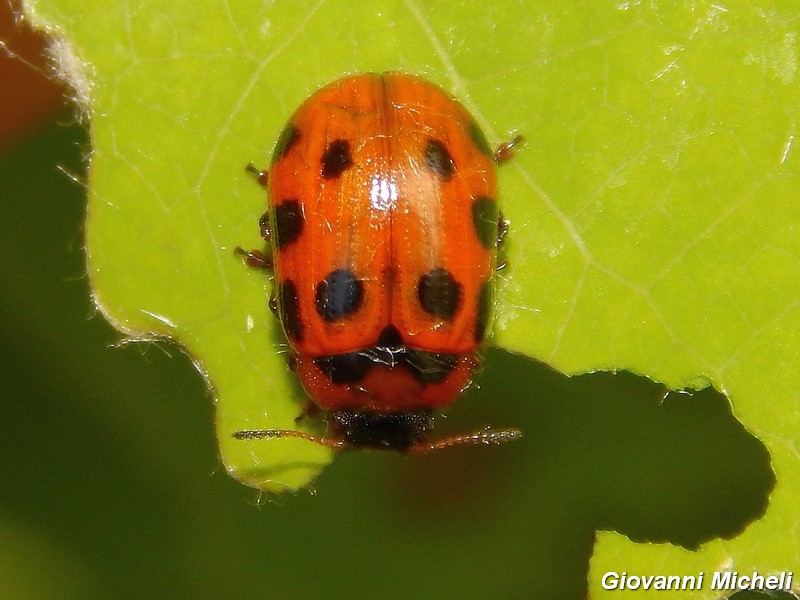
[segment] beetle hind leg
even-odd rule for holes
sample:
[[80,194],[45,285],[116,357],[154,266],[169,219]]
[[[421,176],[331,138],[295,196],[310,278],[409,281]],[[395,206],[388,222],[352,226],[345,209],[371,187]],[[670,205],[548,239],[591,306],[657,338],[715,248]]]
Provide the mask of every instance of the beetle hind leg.
[[525,141],[524,137],[520,134],[518,134],[510,141],[499,144],[494,153],[494,159],[497,164],[503,163],[513,157],[515,153],[515,147],[521,144]]
[[233,251],[238,255],[245,257],[245,263],[251,267],[267,270],[273,270],[273,263],[272,258],[261,251],[255,250],[248,251],[238,246]]
[[266,187],[268,180],[268,171],[264,169],[259,169],[251,162],[245,166],[245,170],[249,173],[255,176],[256,180],[262,187]]

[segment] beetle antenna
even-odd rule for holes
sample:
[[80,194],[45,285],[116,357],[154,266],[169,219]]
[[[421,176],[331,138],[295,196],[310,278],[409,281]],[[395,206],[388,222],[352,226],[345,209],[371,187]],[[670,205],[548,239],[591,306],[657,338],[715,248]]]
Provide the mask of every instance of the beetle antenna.
[[[486,429],[472,433],[453,436],[430,442],[420,442],[408,447],[407,452],[417,454],[425,454],[458,445],[497,445],[522,438],[523,433],[518,429],[495,430],[490,428]],[[350,446],[344,439],[329,437],[320,437],[296,430],[266,429],[259,430],[242,430],[232,433],[233,437],[239,440],[270,439],[287,437],[301,439],[335,450],[341,450]]]
[[267,439],[280,438],[293,438],[302,439],[326,447],[336,450],[341,450],[347,446],[346,442],[342,439],[329,437],[320,437],[294,430],[268,429],[261,429],[259,430],[242,430],[232,433],[233,437],[239,440]]
[[422,442],[414,445],[409,448],[409,452],[421,454],[425,454],[458,445],[497,445],[522,438],[522,431],[518,429],[495,430],[491,428],[471,433],[453,436],[430,442]]

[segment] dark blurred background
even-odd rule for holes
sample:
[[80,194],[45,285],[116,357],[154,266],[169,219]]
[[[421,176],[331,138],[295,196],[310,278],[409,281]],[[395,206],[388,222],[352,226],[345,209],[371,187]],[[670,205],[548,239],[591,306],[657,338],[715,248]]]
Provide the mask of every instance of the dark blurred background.
[[708,539],[733,536],[764,511],[774,480],[765,448],[732,418],[726,399],[711,391],[662,399],[663,388],[629,374],[597,374],[568,379],[531,360],[491,350],[479,386],[451,410],[442,430],[463,431],[484,423],[523,428],[526,438],[500,448],[459,448],[436,455],[410,458],[373,452],[345,453],[317,480],[316,491],[269,499],[227,477],[219,461],[214,436],[212,398],[182,351],[167,344],[114,347],[121,338],[92,307],[82,248],[88,132],[66,99],[70,92],[48,77],[42,38],[14,22],[4,1],[0,6],[0,413],[0,598],[354,598],[583,598],[595,530],[616,529],[637,541],[669,542],[693,549]]

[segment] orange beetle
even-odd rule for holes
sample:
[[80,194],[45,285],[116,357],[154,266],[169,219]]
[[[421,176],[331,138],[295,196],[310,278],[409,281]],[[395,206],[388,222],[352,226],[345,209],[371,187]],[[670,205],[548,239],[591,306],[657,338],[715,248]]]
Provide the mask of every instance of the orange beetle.
[[432,409],[451,403],[468,386],[479,363],[478,353],[489,323],[493,300],[493,277],[497,264],[497,248],[504,226],[497,202],[496,162],[508,156],[520,137],[492,152],[475,120],[456,100],[436,86],[418,77],[395,73],[349,75],[318,90],[297,109],[278,138],[269,172],[257,172],[268,189],[269,209],[260,221],[262,235],[271,245],[271,259],[257,251],[244,252],[250,264],[274,269],[274,299],[286,337],[294,353],[293,364],[302,384],[316,406],[328,412],[333,434],[321,438],[290,430],[252,430],[235,432],[237,438],[298,437],[336,448],[351,446],[425,451],[460,443],[497,443],[520,436],[518,430],[487,430],[432,442],[426,440],[433,425]]

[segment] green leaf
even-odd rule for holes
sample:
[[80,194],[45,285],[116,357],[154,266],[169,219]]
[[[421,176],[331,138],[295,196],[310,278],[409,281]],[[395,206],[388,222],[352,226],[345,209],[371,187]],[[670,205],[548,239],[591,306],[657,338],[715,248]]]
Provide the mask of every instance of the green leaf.
[[[795,528],[800,521],[798,362],[800,331],[800,204],[796,200],[800,162],[795,142],[800,102],[796,53],[799,9],[790,3],[676,3],[663,6],[633,2],[450,3],[438,1],[196,2],[109,4],[93,0],[28,0],[30,17],[65,36],[83,70],[61,49],[62,64],[86,76],[76,95],[86,102],[93,132],[86,249],[96,298],[107,317],[134,340],[168,336],[183,345],[207,377],[217,401],[217,428],[223,460],[233,476],[267,490],[297,489],[309,483],[332,457],[327,450],[295,439],[240,443],[230,433],[243,428],[293,427],[304,397],[285,367],[283,343],[267,307],[268,278],[243,267],[232,248],[259,246],[257,221],[265,205],[264,194],[242,170],[247,161],[264,164],[286,117],[312,90],[346,72],[395,69],[422,74],[451,91],[469,107],[494,142],[521,131],[528,143],[501,175],[504,211],[511,224],[495,329],[497,346],[544,360],[566,373],[626,369],[677,388],[713,386],[730,397],[736,417],[767,446],[778,481],[766,516],[732,541],[712,540],[695,553],[665,544],[640,545],[614,533],[601,534],[588,585],[595,598],[605,596],[599,582],[603,572],[655,565],[667,575],[723,568],[776,571],[798,565]],[[681,592],[680,598],[707,597],[707,592]]]

